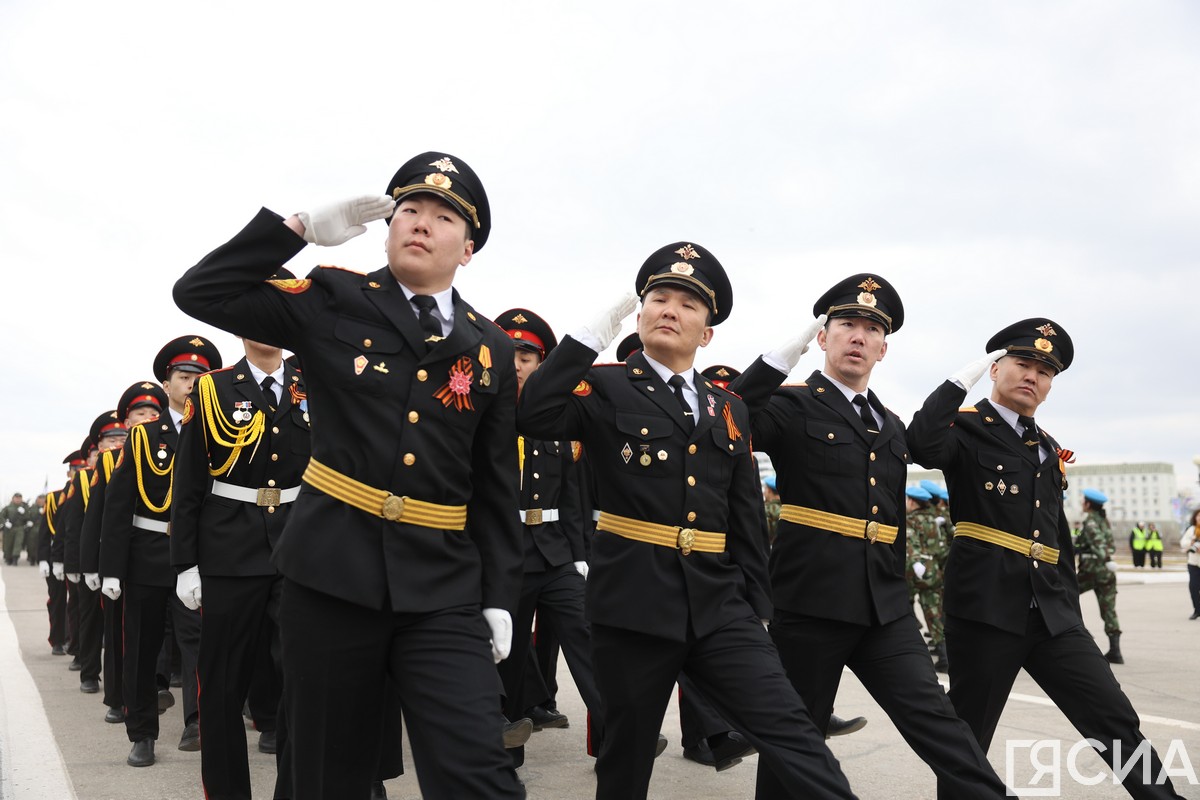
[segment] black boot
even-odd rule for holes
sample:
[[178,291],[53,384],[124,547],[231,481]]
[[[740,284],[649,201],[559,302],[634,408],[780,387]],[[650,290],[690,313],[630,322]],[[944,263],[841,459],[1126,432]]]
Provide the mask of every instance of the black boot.
[[945,642],[940,642],[934,649],[933,653],[936,659],[934,666],[936,672],[944,673],[948,673],[948,661]]
[[1124,660],[1120,650],[1119,643],[1121,634],[1119,632],[1114,634],[1109,634],[1110,649],[1104,656],[1110,663],[1117,664],[1123,664]]

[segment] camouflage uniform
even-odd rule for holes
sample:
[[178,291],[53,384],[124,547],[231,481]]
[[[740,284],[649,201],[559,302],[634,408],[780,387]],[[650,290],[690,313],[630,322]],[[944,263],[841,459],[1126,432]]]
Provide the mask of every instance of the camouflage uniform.
[[1084,519],[1076,545],[1076,550],[1079,555],[1078,580],[1080,593],[1095,590],[1106,633],[1110,636],[1120,633],[1116,607],[1117,583],[1115,573],[1108,570],[1104,565],[1113,559],[1116,549],[1108,520],[1095,511],[1089,511]]
[[775,538],[776,530],[781,513],[781,501],[777,499],[764,501],[765,512],[769,535],[769,542],[773,543]]
[[[942,569],[939,554],[942,545],[933,509],[919,508],[908,513],[906,519],[906,544],[907,550],[906,575],[909,585],[910,602],[919,598],[930,634],[930,644],[935,646],[944,642],[944,632],[941,597],[942,591]],[[915,576],[912,565],[919,560],[925,565],[926,570],[920,580]]]
[[36,509],[32,509],[23,503],[12,502],[0,510],[0,525],[3,529],[3,556],[6,564],[15,565],[19,559],[21,551],[24,549],[27,533],[41,519]]

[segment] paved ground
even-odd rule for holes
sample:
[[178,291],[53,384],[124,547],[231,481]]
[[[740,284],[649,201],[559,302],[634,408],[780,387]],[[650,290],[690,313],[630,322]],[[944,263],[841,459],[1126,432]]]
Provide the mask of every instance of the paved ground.
[[[143,769],[128,768],[124,762],[129,746],[122,726],[104,724],[101,697],[78,692],[78,673],[67,672],[67,658],[51,656],[46,643],[45,586],[36,569],[22,565],[0,570],[0,595],[7,607],[0,607],[0,798],[23,800],[107,800],[200,800],[199,755],[174,749],[183,728],[179,703],[163,716],[158,765]],[[1184,574],[1174,571],[1156,574],[1122,572],[1119,611],[1125,633],[1121,640],[1127,663],[1114,670],[1142,717],[1144,732],[1166,758],[1169,747],[1175,755],[1168,765],[1181,771],[1200,770],[1200,623],[1189,621]],[[851,673],[846,673],[839,695],[837,711],[844,716],[865,715],[871,721],[863,731],[830,743],[861,799],[908,800],[934,797],[933,778]],[[571,728],[536,733],[527,750],[527,766],[520,771],[535,800],[575,800],[594,796],[592,761],[583,755],[584,712],[565,667],[560,669],[560,709],[572,719]],[[672,744],[657,763],[650,794],[654,798],[752,798],[757,756],[720,775],[683,759],[678,743],[678,715],[673,704],[663,728]],[[1005,776],[1005,740],[1059,740],[1063,762],[1078,736],[1032,681],[1023,675],[1015,687],[990,756],[1001,777]],[[1089,750],[1076,759],[1079,774],[1104,776],[1099,786],[1074,784],[1064,766],[1060,797],[1096,800],[1127,797]],[[257,734],[248,733],[255,798],[270,798],[274,780],[274,758],[256,752]],[[412,773],[387,783],[389,797],[418,800],[420,791]],[[1083,606],[1088,628],[1102,631],[1094,597],[1085,594]],[[1011,778],[1010,785],[1033,777],[1027,754],[1023,751]],[[1175,785],[1184,797],[1200,799],[1200,785],[1176,776]]]

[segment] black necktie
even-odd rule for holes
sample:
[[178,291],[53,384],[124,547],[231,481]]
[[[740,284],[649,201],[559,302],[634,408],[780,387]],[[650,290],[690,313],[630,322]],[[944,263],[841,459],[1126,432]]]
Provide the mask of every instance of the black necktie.
[[689,428],[694,427],[693,410],[684,395],[683,390],[685,380],[681,375],[675,374],[667,381],[673,388],[676,399],[683,410]]
[[1023,439],[1024,443],[1034,454],[1040,458],[1039,446],[1040,442],[1040,435],[1033,418],[1019,414],[1018,421],[1024,428]]
[[263,392],[268,402],[269,410],[273,413],[276,409],[276,396],[273,390],[273,386],[275,382],[273,376],[267,375],[262,381],[260,385]]
[[441,341],[442,336],[442,327],[440,322],[433,316],[432,311],[436,306],[436,300],[430,295],[414,295],[411,299],[412,304],[416,306],[419,310],[418,318],[421,329],[426,335],[426,343]]
[[860,415],[869,432],[875,434],[879,432],[877,429],[878,424],[872,412],[869,407],[866,397],[862,395],[856,395],[853,399],[852,403],[857,407]]

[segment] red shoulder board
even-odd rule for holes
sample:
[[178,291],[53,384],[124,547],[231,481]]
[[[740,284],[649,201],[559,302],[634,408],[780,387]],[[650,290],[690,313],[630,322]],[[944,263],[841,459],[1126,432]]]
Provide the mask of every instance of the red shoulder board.
[[185,406],[181,424],[187,424],[194,417],[194,406],[190,396],[185,401]]
[[303,293],[309,289],[311,285],[311,279],[303,278],[305,279],[272,279],[267,281],[267,283],[286,293],[295,294]]
[[592,387],[586,380],[582,380],[573,390],[573,394],[577,396],[584,397],[590,395],[592,391]]
[[581,459],[583,452],[582,443],[577,441],[570,441],[573,461],[577,462]]

